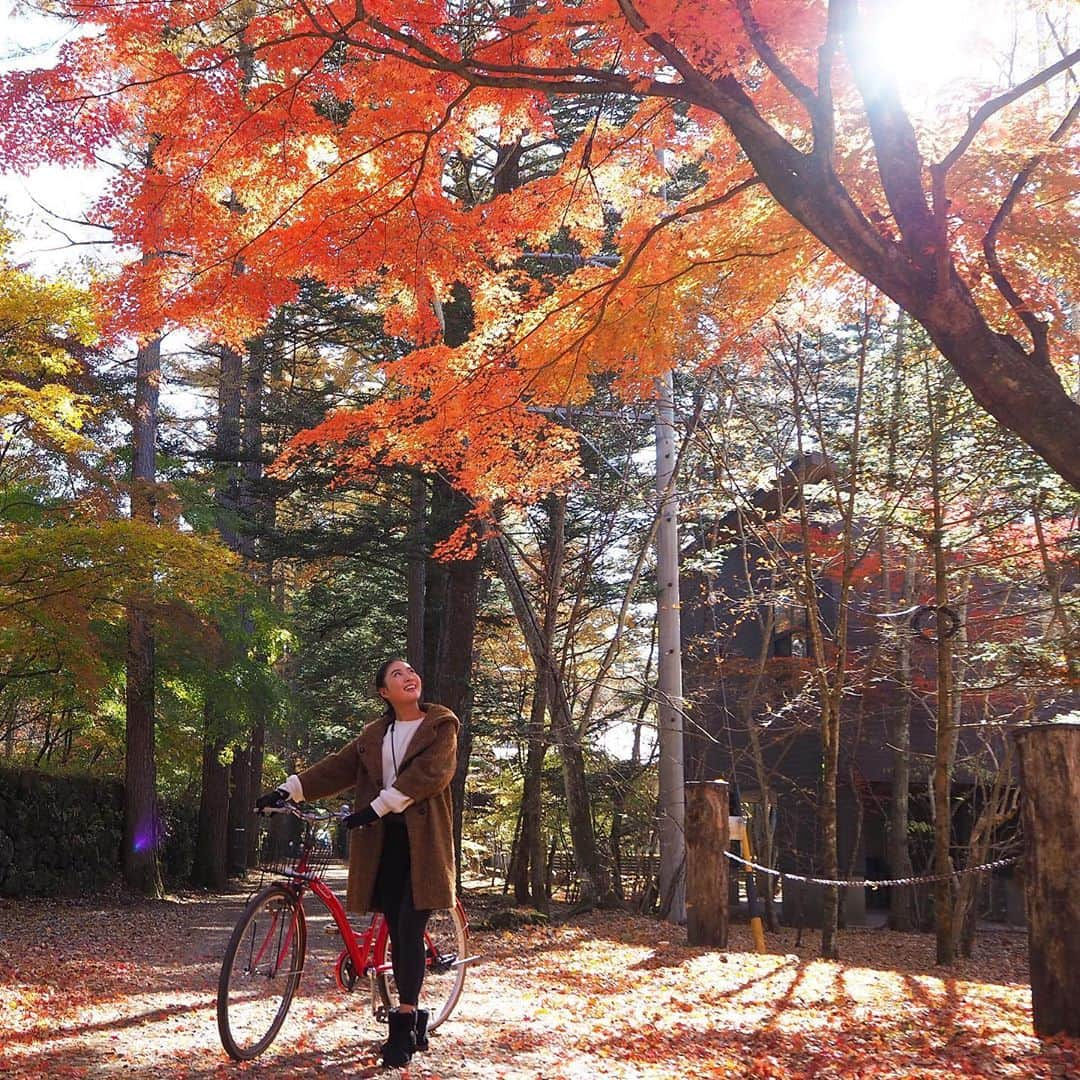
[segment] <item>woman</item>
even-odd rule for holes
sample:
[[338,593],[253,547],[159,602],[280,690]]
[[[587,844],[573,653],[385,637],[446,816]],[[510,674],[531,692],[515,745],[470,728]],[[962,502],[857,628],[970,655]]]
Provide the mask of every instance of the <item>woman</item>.
[[346,907],[353,912],[381,911],[386,916],[392,945],[392,963],[400,1003],[389,1015],[389,1036],[382,1048],[383,1065],[396,1068],[408,1063],[416,1049],[427,1049],[427,1011],[416,1009],[425,970],[424,932],[430,911],[453,906],[455,873],[450,784],[456,768],[458,719],[447,707],[421,702],[421,678],[405,660],[390,659],[378,669],[375,687],[387,704],[383,716],[365,726],[355,741],[256,800],[258,810],[281,808],[287,800],[317,800],[353,787],[354,806],[363,807],[345,819],[348,828],[365,828],[366,836],[351,838]]

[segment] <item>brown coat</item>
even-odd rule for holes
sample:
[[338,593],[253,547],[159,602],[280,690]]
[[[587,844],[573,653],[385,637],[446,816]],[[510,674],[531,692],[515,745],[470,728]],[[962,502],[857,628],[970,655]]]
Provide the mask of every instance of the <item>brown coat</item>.
[[[450,784],[456,769],[458,719],[450,709],[431,703],[413,735],[393,786],[416,801],[403,812],[409,838],[413,900],[416,909],[448,908],[454,904],[455,865]],[[316,800],[352,788],[354,811],[369,805],[382,790],[382,743],[388,722],[381,717],[365,726],[356,739],[299,775],[305,799]],[[384,838],[385,827],[381,820],[366,828],[352,830],[346,907],[353,912],[372,911],[372,895]]]

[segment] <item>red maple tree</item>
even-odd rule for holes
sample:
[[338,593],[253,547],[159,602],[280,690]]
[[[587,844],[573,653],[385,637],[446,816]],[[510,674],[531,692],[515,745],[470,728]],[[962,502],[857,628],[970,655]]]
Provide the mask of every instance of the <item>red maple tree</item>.
[[[1080,411],[1054,366],[1077,348],[1063,315],[1077,280],[1076,119],[1080,105],[1070,81],[1080,53],[1066,44],[1064,4],[1016,3],[1002,34],[1012,62],[965,70],[928,108],[917,111],[867,40],[883,8],[872,0],[694,0],[680,4],[603,0],[507,5],[317,2],[57,0],[49,9],[81,26],[53,70],[8,74],[0,90],[0,156],[10,166],[87,161],[120,143],[139,147],[96,210],[122,243],[154,256],[128,266],[110,295],[122,323],[147,333],[171,322],[236,340],[253,332],[306,274],[343,290],[372,289],[387,312],[388,328],[419,346],[386,373],[396,389],[368,416],[333,421],[317,438],[342,444],[341,467],[361,467],[376,452],[432,460],[484,499],[527,490],[565,472],[566,444],[537,409],[581,401],[601,370],[635,393],[680,357],[722,358],[795,278],[839,284],[854,270],[916,317],[982,405],[1075,486],[1080,484]],[[438,310],[458,282],[470,291],[477,325],[466,343],[450,349],[440,339]],[[379,432],[374,448],[349,445],[355,426]],[[1023,15],[1042,13],[1037,41]],[[531,251],[561,258],[531,267]],[[510,168],[529,183],[499,184]]]

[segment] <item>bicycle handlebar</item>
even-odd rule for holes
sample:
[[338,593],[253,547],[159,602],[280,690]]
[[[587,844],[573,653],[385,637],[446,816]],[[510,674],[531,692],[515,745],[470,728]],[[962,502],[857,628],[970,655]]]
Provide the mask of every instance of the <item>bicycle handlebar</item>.
[[268,807],[261,810],[255,809],[256,815],[267,816],[278,814],[289,814],[305,822],[314,823],[326,822],[334,820],[342,821],[352,812],[349,804],[343,804],[339,809],[334,811],[317,808],[303,810],[298,803],[290,801],[280,808]]

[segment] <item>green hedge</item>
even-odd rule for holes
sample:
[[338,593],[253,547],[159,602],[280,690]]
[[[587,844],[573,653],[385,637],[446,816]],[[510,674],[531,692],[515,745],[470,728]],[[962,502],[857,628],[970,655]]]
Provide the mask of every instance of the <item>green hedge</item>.
[[160,805],[162,834],[162,846],[160,854],[162,871],[166,884],[187,885],[190,881],[197,839],[198,819],[198,800],[178,804],[166,802]]
[[[10,897],[73,895],[91,894],[120,877],[123,827],[123,787],[115,780],[79,775],[54,775],[28,769],[0,768],[0,895]],[[161,855],[166,881],[185,882],[191,870],[197,808],[162,806],[163,843]]]

